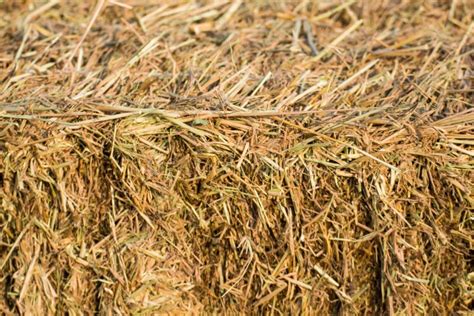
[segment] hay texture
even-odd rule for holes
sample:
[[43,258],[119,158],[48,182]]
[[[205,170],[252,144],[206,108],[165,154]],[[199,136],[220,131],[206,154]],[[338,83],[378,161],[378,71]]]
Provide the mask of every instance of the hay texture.
[[237,314],[377,315],[468,314],[473,305],[474,112],[473,107],[473,2],[466,0],[303,1],[265,0],[253,1],[37,0],[0,0],[0,313],[33,315],[60,314],[74,315]]

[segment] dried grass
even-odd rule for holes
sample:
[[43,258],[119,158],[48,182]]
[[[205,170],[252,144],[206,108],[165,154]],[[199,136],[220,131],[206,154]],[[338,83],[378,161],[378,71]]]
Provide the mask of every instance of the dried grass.
[[474,112],[473,107],[473,9],[471,1],[156,1],[134,0],[65,1],[0,0],[0,310],[2,314],[106,314],[212,313],[324,314],[467,314],[473,305]]

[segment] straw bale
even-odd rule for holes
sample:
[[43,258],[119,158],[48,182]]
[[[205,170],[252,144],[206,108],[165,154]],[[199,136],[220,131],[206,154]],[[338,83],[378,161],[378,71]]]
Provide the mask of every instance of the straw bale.
[[0,312],[7,315],[84,314],[306,314],[370,315],[468,314],[473,306],[474,111],[473,106],[473,7],[470,1],[321,1],[231,0],[203,1],[87,0],[0,0]]

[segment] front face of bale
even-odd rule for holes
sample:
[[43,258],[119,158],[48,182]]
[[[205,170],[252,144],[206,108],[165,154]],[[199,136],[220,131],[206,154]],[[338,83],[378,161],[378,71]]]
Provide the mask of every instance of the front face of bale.
[[0,312],[6,314],[238,314],[443,314],[468,312],[472,305],[472,240],[474,117],[472,106],[472,10],[461,0],[456,3],[396,1],[301,2],[285,1],[190,1],[150,3],[136,0],[119,2],[0,1],[0,110]]

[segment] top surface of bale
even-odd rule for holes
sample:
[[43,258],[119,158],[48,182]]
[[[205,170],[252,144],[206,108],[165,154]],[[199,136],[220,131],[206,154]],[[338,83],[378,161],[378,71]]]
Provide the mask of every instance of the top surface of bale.
[[133,0],[64,1],[0,0],[0,313],[5,314],[178,314],[235,313],[310,314],[431,314],[468,313],[473,304],[473,204],[474,165],[473,54],[473,7],[471,1],[242,1],[155,1]]

